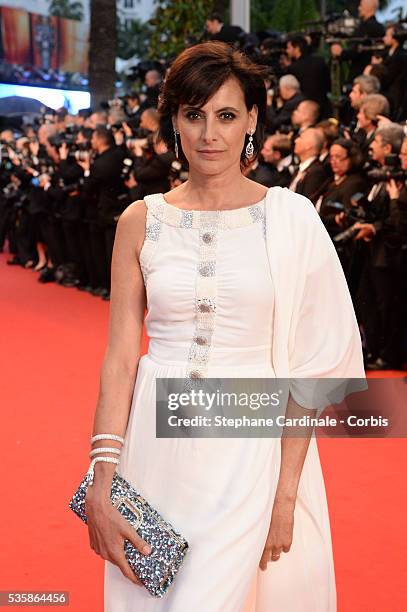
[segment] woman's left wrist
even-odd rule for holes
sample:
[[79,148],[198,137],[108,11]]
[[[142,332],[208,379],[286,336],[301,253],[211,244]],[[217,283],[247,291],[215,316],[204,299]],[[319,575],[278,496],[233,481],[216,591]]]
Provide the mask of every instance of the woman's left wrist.
[[294,507],[296,502],[297,494],[292,492],[278,492],[277,490],[275,497],[274,503],[277,504],[292,506]]

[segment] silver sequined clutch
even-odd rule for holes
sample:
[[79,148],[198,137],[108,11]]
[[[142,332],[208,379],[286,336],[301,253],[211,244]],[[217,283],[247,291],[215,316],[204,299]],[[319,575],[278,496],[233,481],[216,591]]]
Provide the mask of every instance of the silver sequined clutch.
[[[137,531],[138,535],[152,547],[152,552],[148,555],[142,555],[128,540],[124,540],[124,549],[126,558],[131,568],[151,594],[156,597],[163,597],[172,583],[182,563],[189,548],[188,542],[135,490],[133,486],[116,472],[114,472],[111,491],[111,497],[112,503]],[[69,507],[87,524],[87,519],[85,511],[85,499],[87,488],[91,479],[91,475],[88,471],[69,503]]]

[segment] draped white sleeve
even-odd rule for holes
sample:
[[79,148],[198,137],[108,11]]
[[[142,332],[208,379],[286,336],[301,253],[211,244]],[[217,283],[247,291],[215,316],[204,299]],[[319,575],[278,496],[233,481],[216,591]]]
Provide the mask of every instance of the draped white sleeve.
[[277,377],[290,378],[290,391],[295,401],[305,408],[317,408],[321,410],[328,404],[340,402],[350,391],[366,389],[360,333],[344,273],[333,243],[314,206],[308,199],[285,188],[274,187],[269,189],[266,198],[266,231],[268,258],[275,291],[274,322],[272,333],[272,362]]

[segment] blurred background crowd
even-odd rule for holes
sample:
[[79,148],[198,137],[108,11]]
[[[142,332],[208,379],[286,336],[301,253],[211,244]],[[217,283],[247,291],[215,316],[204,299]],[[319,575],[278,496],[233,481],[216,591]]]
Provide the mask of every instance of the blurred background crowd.
[[[407,36],[403,19],[382,25],[376,18],[376,0],[360,0],[359,19],[349,24],[350,16],[320,21],[316,29],[284,35],[271,33],[248,34],[239,27],[225,24],[218,13],[208,15],[203,36],[185,40],[185,46],[206,40],[222,40],[245,51],[253,60],[269,67],[269,76],[266,80],[268,112],[265,137],[259,157],[245,172],[250,178],[266,186],[283,186],[306,196],[313,202],[335,245],[346,276],[362,334],[367,370],[401,369],[406,360],[407,258],[407,53],[403,46]],[[167,191],[188,179],[188,170],[157,137],[158,121],[157,105],[160,86],[172,61],[171,57],[139,65],[137,79],[129,92],[73,114],[64,109],[22,116],[20,124],[3,122],[0,137],[0,249],[10,251],[7,263],[36,271],[40,283],[55,282],[109,300],[111,259],[117,221],[124,209],[132,202],[152,193]]]

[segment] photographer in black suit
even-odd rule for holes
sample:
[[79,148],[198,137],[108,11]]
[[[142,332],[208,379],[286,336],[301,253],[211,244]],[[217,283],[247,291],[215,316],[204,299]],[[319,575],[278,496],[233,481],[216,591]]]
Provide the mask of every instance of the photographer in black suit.
[[389,117],[390,109],[389,103],[385,96],[378,94],[370,94],[364,98],[357,115],[357,125],[354,133],[353,138],[360,147],[365,160],[368,161],[370,146],[374,139],[376,130],[378,126],[381,117]]
[[289,171],[289,167],[292,162],[291,147],[292,149],[291,140],[287,135],[279,134],[274,134],[265,138],[261,152],[261,156],[264,162],[260,162],[255,173],[249,175],[251,179],[270,187],[274,186],[287,187],[291,180],[291,175]]
[[126,154],[123,148],[116,146],[114,137],[108,129],[100,126],[95,129],[92,135],[91,145],[96,155],[93,161],[87,160],[78,162],[84,170],[85,179],[83,187],[83,196],[88,219],[90,226],[90,237],[93,259],[97,269],[98,285],[94,290],[95,294],[108,299],[110,294],[110,273],[111,261],[117,218],[121,212],[119,196],[124,190],[122,177],[123,163]]
[[[383,37],[385,32],[383,25],[378,22],[376,18],[376,13],[378,9],[378,0],[361,0],[358,9],[359,14],[361,21],[352,36],[358,38],[374,39]],[[335,58],[350,62],[348,81],[351,82],[358,76],[362,74],[365,67],[370,63],[371,55],[370,51],[359,51],[358,44],[351,44],[347,49],[343,49],[340,44],[334,43],[331,47],[331,55]]]
[[301,90],[305,97],[318,103],[320,110],[321,118],[328,117],[332,109],[327,94],[331,86],[329,69],[323,57],[313,53],[304,36],[300,35],[297,35],[288,37],[286,50],[291,62],[287,69],[287,73],[292,74],[297,78],[300,84]]
[[377,370],[399,368],[401,364],[401,321],[400,298],[400,269],[402,240],[400,230],[396,224],[387,187],[386,168],[386,156],[399,155],[404,136],[403,127],[394,123],[390,123],[377,129],[371,146],[373,159],[382,169],[381,175],[376,174],[373,185],[367,197],[366,214],[366,221],[355,224],[354,228],[359,230],[354,240],[364,240],[364,263],[358,301],[360,314],[365,331],[368,352],[366,369]]
[[297,192],[309,198],[315,204],[319,197],[324,191],[328,184],[330,179],[323,165],[319,160],[324,141],[323,135],[315,128],[308,128],[296,138],[294,151],[300,161],[299,167],[292,180],[289,186],[290,190]]
[[405,34],[405,30],[401,30],[399,26],[394,25],[386,28],[385,35],[383,41],[387,49],[387,54],[384,59],[383,63],[385,70],[381,80],[383,93],[389,100],[391,107],[391,116],[396,121],[400,121],[406,119],[407,109],[403,103],[405,95],[405,88],[407,76],[407,53],[400,43],[400,35]]
[[[399,275],[400,297],[401,325],[401,336],[405,341],[407,337],[407,320],[404,314],[407,312],[407,139],[405,138],[402,145],[400,153],[401,167],[404,171],[406,175],[403,179],[397,182],[393,179],[387,183],[387,190],[390,200],[390,213],[395,229],[399,233],[401,241]],[[405,353],[404,360],[407,358]]]
[[273,100],[273,106],[267,106],[267,115],[266,128],[268,133],[272,134],[281,131],[286,130],[290,131],[293,112],[304,98],[300,88],[300,84],[297,78],[292,73],[281,77],[279,81],[278,94],[280,105],[278,106],[275,97]]
[[225,25],[221,16],[217,13],[213,13],[206,19],[206,30],[209,35],[209,40],[219,40],[228,43],[233,43],[237,42],[244,31],[240,26]]

